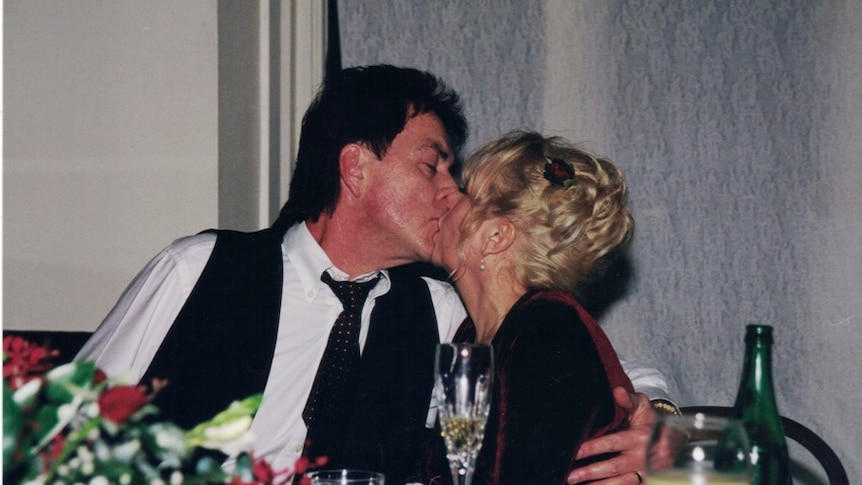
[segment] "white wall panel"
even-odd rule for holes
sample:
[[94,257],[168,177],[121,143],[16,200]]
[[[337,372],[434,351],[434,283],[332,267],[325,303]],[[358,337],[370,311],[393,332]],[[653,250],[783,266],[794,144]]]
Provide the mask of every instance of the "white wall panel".
[[217,54],[216,3],[208,2],[70,0],[66,1],[4,1],[4,102],[4,328],[53,329],[95,329],[127,283],[152,255],[175,238],[217,224]]

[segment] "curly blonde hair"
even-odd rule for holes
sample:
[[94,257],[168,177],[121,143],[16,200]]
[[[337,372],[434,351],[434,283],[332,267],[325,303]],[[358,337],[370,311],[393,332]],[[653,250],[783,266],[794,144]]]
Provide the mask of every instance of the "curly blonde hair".
[[[627,187],[621,171],[609,160],[598,157],[557,137],[545,137],[537,133],[516,131],[483,146],[465,162],[463,174],[466,196],[470,199],[471,207],[463,222],[461,240],[474,233],[483,220],[493,217],[506,217],[524,234],[517,246],[512,271],[515,279],[528,288],[574,290],[587,281],[606,255],[628,244],[633,234],[633,220],[627,205]],[[552,182],[544,176],[545,166],[554,158],[572,166],[574,172],[572,184],[566,187]]]

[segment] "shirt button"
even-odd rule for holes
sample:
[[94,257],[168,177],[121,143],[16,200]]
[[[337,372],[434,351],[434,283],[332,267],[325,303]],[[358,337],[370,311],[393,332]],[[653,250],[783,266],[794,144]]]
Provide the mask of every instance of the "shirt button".
[[299,444],[295,446],[295,452],[297,453],[301,453],[303,449],[303,445],[301,444]]

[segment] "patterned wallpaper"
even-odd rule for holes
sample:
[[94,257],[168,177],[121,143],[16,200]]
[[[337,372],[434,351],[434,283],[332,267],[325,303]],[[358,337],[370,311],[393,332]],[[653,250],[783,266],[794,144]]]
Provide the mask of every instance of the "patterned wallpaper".
[[776,334],[774,367],[781,412],[811,427],[833,446],[848,469],[851,483],[862,483],[862,418],[858,417],[862,380],[858,367],[862,342],[862,191],[862,34],[862,5],[851,0],[595,0],[570,1],[442,0],[366,0],[339,3],[344,66],[386,62],[423,68],[438,74],[463,95],[471,130],[468,151],[506,131],[525,127],[563,135],[615,160],[627,174],[638,231],[628,259],[587,295],[619,352],[666,372],[678,403],[732,405],[739,379],[745,323],[773,324]]

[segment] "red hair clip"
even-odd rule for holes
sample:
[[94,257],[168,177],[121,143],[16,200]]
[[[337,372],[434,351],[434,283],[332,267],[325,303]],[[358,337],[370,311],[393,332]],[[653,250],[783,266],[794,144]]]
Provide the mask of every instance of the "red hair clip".
[[543,176],[553,184],[561,187],[566,188],[574,184],[574,169],[571,165],[558,158],[545,157],[547,161],[544,167]]

